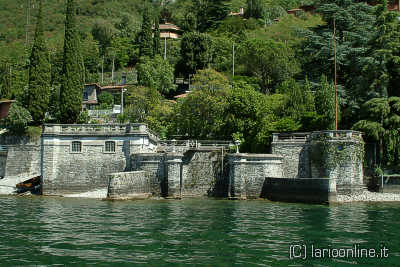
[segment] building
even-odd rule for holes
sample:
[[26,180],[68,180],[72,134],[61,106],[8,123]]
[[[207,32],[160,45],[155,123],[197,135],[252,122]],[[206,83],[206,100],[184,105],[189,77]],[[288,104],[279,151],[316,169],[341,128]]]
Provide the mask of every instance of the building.
[[123,96],[123,94],[126,90],[126,85],[112,85],[102,86],[102,87],[96,83],[91,83],[93,84],[86,84],[84,89],[83,96],[82,108],[85,109],[90,110],[94,110],[99,103],[98,102],[98,97],[101,93],[106,92],[108,92],[118,97],[121,96],[121,100]]
[[231,11],[229,15],[232,16],[244,16],[244,9],[242,6],[239,11],[240,12],[233,12]]
[[[178,26],[171,23],[166,23],[164,24],[159,24],[160,36],[161,39],[179,39],[181,36],[183,32]],[[155,28],[153,24],[153,26],[153,31]]]

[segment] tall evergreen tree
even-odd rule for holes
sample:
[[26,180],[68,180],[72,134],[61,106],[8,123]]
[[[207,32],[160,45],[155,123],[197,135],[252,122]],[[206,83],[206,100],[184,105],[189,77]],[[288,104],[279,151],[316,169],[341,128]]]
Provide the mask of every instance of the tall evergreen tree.
[[247,6],[245,14],[247,16],[245,17],[261,18],[265,15],[264,14],[266,8],[265,3],[265,1],[261,0],[247,0],[246,3]]
[[194,0],[194,8],[196,11],[197,19],[196,17],[197,23],[197,29],[201,32],[205,32],[210,28],[214,28],[218,26],[221,21],[225,19],[229,12],[229,9],[227,5],[224,0]]
[[321,121],[320,128],[326,130],[334,130],[336,121],[335,122],[336,116],[335,118],[336,113],[335,111],[336,107],[335,102],[335,92],[334,85],[328,82],[327,77],[324,75],[321,76],[320,86],[317,90],[315,94],[315,103],[316,111],[319,115],[323,116]]
[[153,54],[153,50],[152,29],[152,21],[150,13],[150,7],[146,4],[143,14],[143,18],[141,32],[141,36],[140,49],[139,54],[140,52],[140,57],[146,56],[151,57]]
[[39,1],[39,10],[37,20],[34,43],[30,57],[29,74],[29,85],[27,93],[27,107],[32,117],[34,124],[40,124],[43,120],[48,109],[50,93],[51,67],[50,68],[49,56],[44,37],[42,17],[42,1]]
[[74,123],[76,122],[81,110],[83,86],[84,81],[83,77],[84,71],[82,58],[80,52],[80,43],[77,26],[76,25],[76,7],[75,0],[67,0],[66,20],[65,27],[64,54],[62,75],[63,75],[60,91],[60,105],[59,118],[61,123]]
[[160,37],[159,22],[159,18],[158,13],[155,18],[155,28],[153,42],[153,55],[160,55]]

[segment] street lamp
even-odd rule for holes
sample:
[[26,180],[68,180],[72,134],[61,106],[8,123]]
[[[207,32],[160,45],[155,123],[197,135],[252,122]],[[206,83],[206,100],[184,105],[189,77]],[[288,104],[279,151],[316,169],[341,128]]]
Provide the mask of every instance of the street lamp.
[[239,153],[239,147],[241,143],[241,141],[239,140],[235,140],[236,149],[236,153]]
[[121,116],[123,113],[123,103],[124,99],[123,96],[125,91],[126,93],[127,89],[123,88],[121,91]]

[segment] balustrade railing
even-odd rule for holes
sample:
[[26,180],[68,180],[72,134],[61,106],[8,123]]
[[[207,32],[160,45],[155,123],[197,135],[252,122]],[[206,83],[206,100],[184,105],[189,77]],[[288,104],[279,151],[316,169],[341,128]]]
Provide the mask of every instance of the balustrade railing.
[[219,147],[228,148],[235,145],[231,142],[229,141],[209,140],[163,140],[159,142],[159,147],[161,147],[165,149],[167,148],[170,150],[175,148],[179,150],[179,148],[183,148],[187,149],[194,148],[199,148],[204,147],[202,148],[213,147]]
[[331,138],[352,138],[356,137],[360,138],[362,137],[362,133],[358,131],[348,130],[328,130],[326,131],[320,131],[314,132],[312,133],[312,137],[321,136],[325,136]]
[[298,142],[306,141],[310,135],[310,133],[273,133],[273,142],[282,141],[293,142],[300,141]]
[[112,115],[113,114],[113,110],[109,109],[111,110],[88,110],[88,115],[91,117],[100,118],[106,116]]

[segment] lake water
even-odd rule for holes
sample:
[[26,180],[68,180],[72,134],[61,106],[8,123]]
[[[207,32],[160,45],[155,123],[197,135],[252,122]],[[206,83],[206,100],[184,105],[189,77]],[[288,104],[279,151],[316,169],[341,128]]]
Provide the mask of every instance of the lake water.
[[[191,200],[159,200],[112,202],[97,200],[41,197],[0,197],[1,215],[0,266],[55,266],[59,265],[78,266],[130,266],[134,265],[159,266],[184,266],[188,265],[205,266],[347,266],[359,263],[368,266],[400,266],[400,204],[365,204],[357,203],[331,206],[273,203],[265,201]],[[375,248],[379,251],[383,248],[388,253],[381,258],[326,258],[316,258],[318,249],[329,248],[336,255],[355,245],[358,249]],[[306,245],[307,259],[290,259],[289,250],[291,245]],[[294,247],[294,256],[303,256],[303,247]]]

